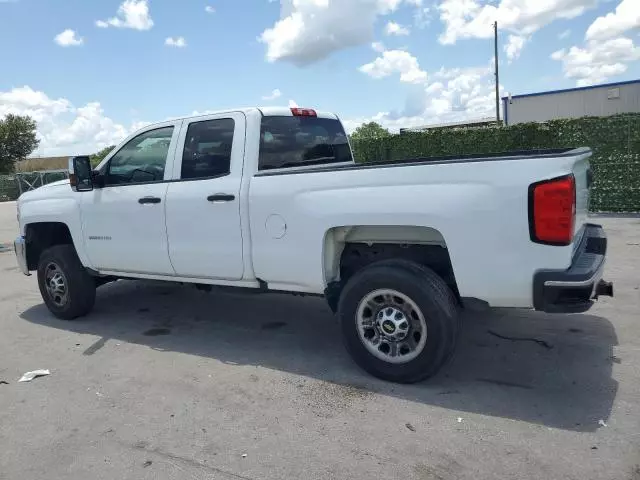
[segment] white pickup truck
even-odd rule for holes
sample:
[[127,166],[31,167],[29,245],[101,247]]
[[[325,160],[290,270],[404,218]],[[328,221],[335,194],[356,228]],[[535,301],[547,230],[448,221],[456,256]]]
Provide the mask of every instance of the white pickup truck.
[[92,172],[88,157],[70,158],[70,178],[21,195],[17,205],[21,234],[14,244],[19,265],[25,274],[36,270],[43,301],[55,316],[68,320],[87,314],[94,306],[96,287],[117,279],[147,279],[241,288],[261,292],[293,292],[325,296],[331,308],[338,313],[347,349],[360,366],[380,378],[400,382],[415,382],[434,375],[453,354],[459,330],[458,309],[475,301],[494,307],[513,307],[555,312],[582,312],[600,295],[612,295],[612,284],[601,281],[607,241],[602,227],[587,223],[591,152],[587,148],[450,158],[419,158],[405,161],[355,164],[344,127],[335,115],[302,108],[249,108],[169,121],[148,126],[127,138]]

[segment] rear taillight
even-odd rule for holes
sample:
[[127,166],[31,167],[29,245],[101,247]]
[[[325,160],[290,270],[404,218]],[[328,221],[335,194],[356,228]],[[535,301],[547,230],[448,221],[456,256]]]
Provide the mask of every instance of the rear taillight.
[[529,188],[529,214],[530,236],[532,241],[552,245],[568,245],[572,242],[575,219],[576,203],[576,194],[575,179],[573,175],[569,175],[532,184]]

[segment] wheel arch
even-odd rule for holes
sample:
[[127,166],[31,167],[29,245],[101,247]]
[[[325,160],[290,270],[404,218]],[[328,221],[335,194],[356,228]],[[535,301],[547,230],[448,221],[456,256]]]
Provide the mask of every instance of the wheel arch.
[[30,271],[37,270],[40,256],[46,249],[56,245],[62,245],[69,244],[75,247],[71,231],[68,225],[63,222],[54,221],[50,222],[35,222],[26,224],[24,229],[25,235],[26,247],[27,265]]
[[326,287],[325,293],[331,308],[335,311],[340,293],[346,282],[355,273],[365,267],[378,261],[394,259],[401,259],[413,262],[430,268],[444,280],[459,300],[459,292],[445,238],[438,229],[424,226],[400,225],[395,226],[352,225],[331,228],[325,233],[323,251],[323,270]]

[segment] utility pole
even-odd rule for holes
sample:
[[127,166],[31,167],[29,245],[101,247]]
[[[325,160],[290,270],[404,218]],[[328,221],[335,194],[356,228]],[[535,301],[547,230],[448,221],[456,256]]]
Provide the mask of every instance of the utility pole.
[[499,70],[498,47],[498,24],[497,20],[494,24],[494,30],[495,64],[495,90],[496,112],[496,118],[498,123],[500,123],[500,107],[499,84]]

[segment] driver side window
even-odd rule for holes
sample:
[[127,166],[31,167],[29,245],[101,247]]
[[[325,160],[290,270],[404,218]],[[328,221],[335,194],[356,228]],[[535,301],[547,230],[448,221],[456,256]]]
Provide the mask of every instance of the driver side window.
[[164,177],[164,172],[174,127],[170,126],[145,132],[135,137],[124,145],[109,161],[105,185],[121,185],[162,181]]

